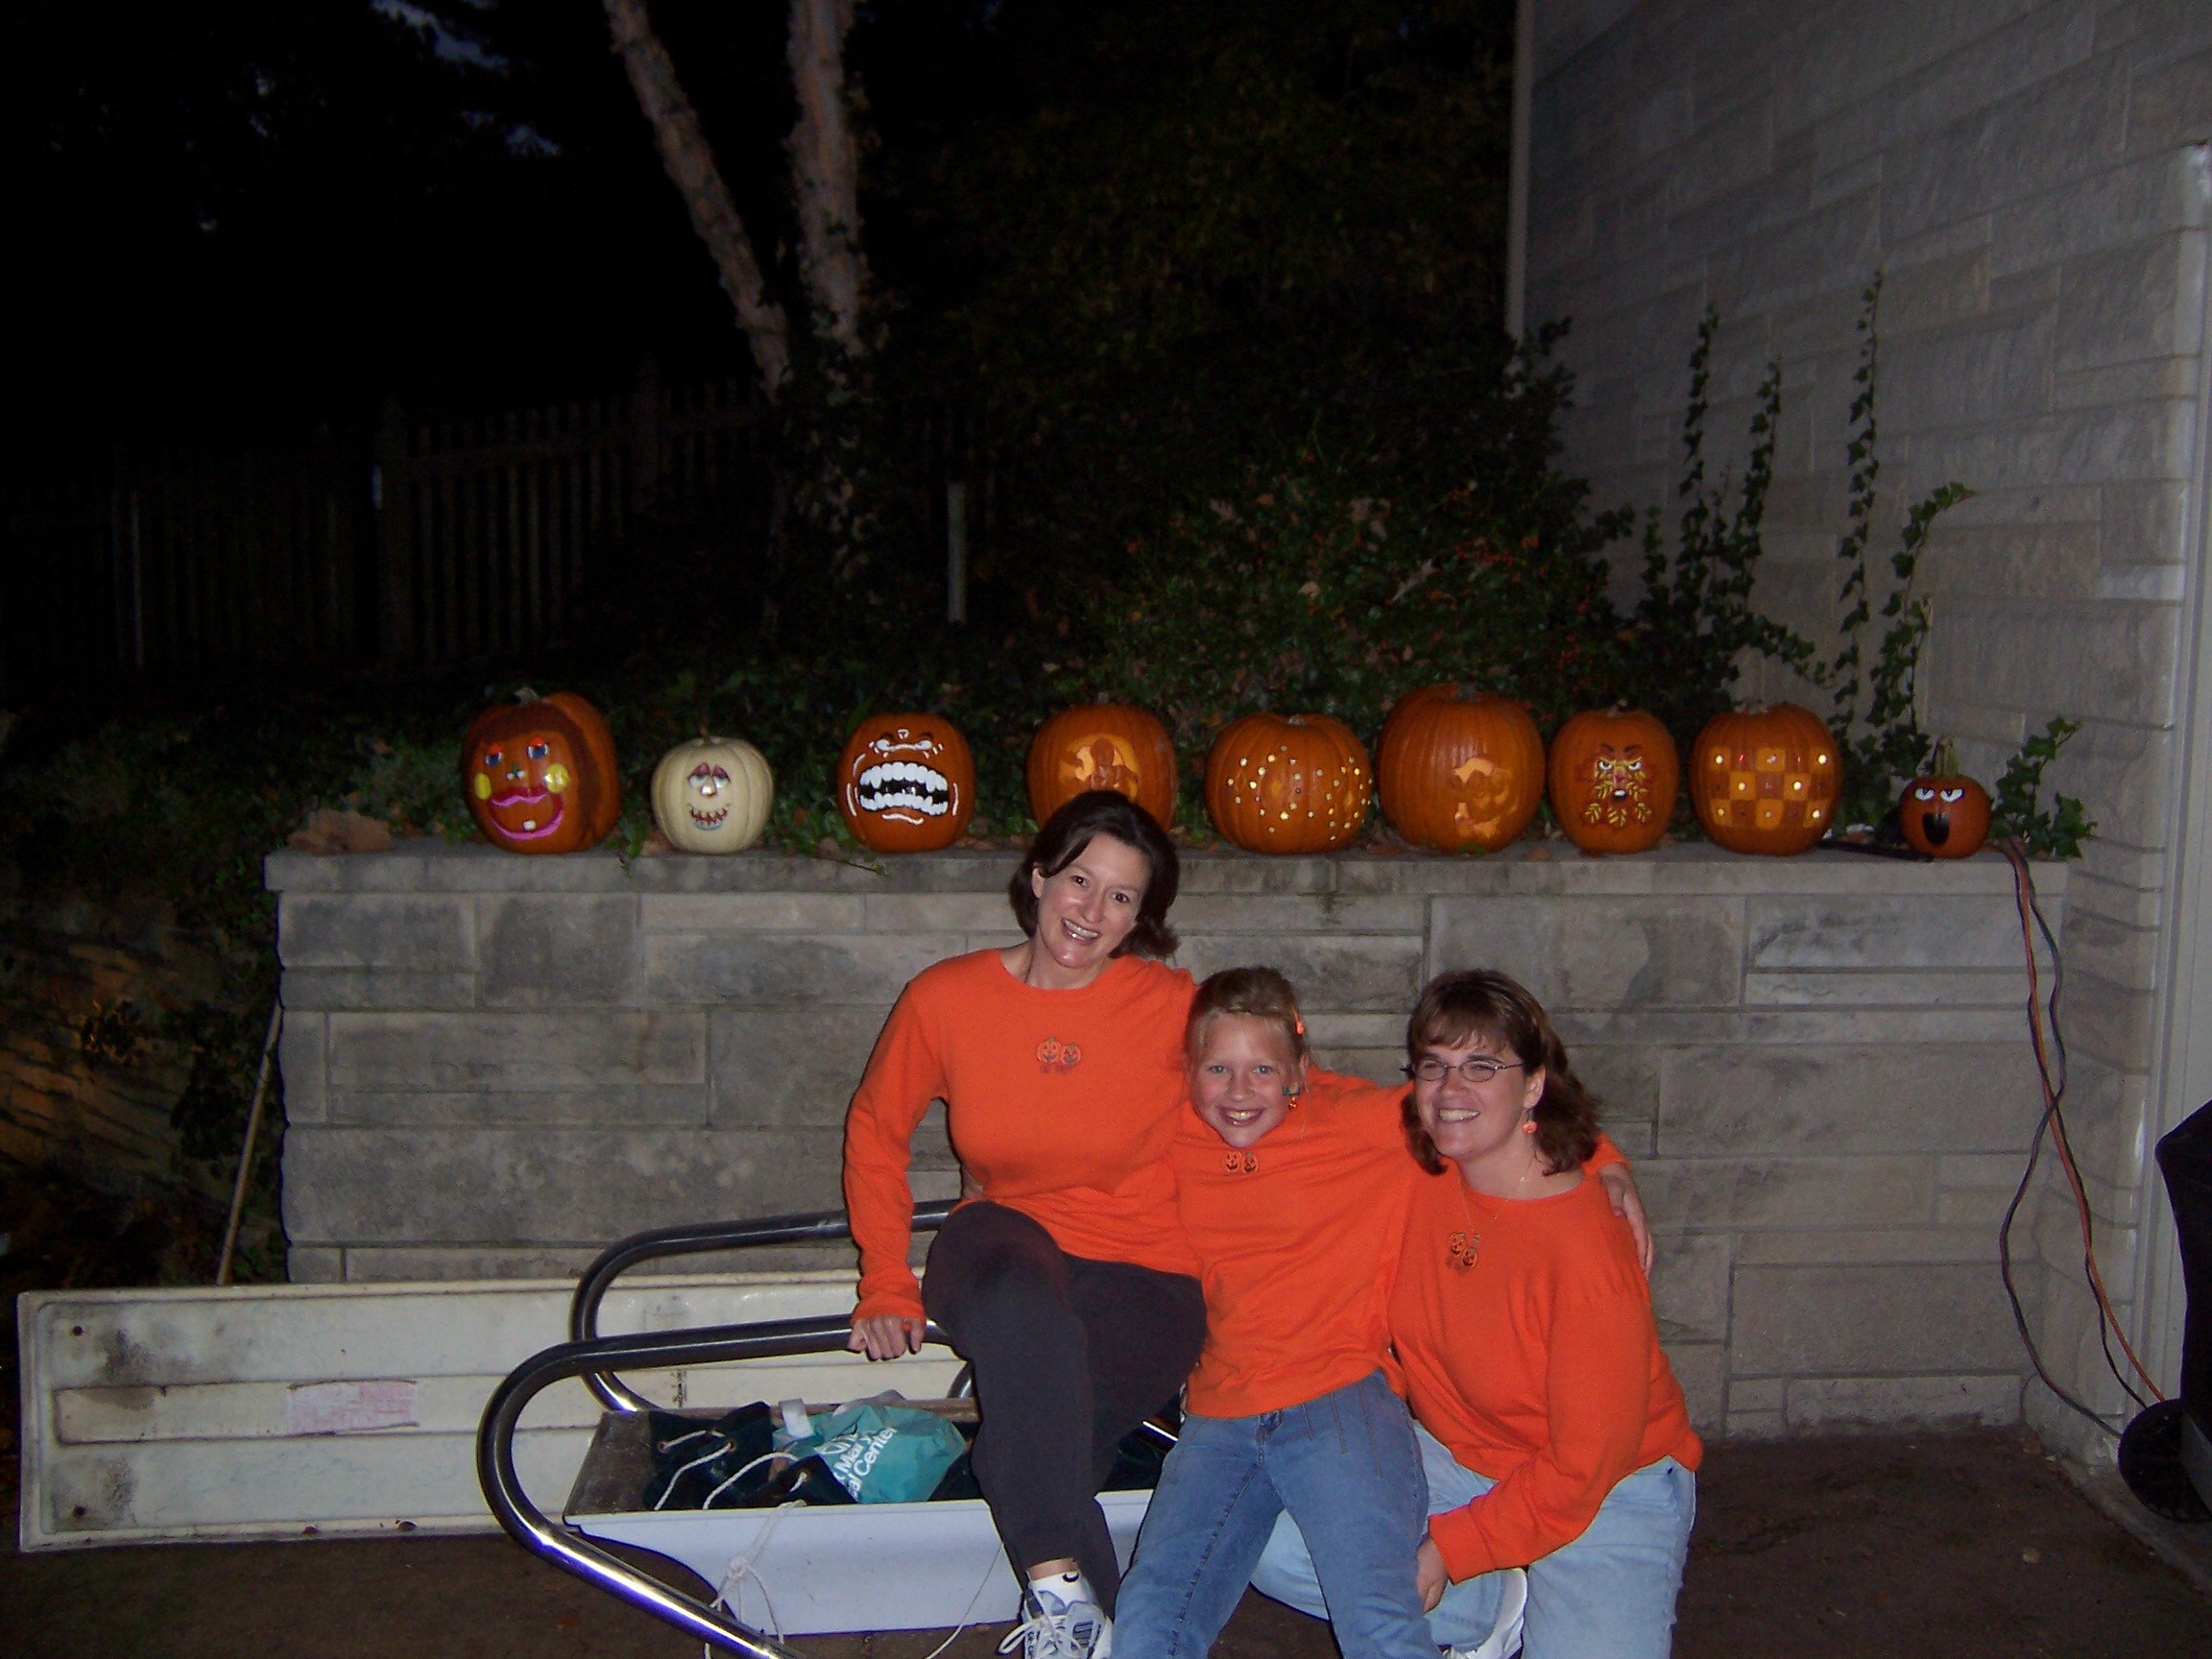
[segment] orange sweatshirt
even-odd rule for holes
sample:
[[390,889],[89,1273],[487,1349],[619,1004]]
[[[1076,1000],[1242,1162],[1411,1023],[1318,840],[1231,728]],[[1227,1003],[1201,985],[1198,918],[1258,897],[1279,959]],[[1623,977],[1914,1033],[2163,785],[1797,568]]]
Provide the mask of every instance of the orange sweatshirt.
[[1237,1151],[1187,1105],[1172,1147],[1181,1216],[1201,1266],[1207,1311],[1207,1342],[1189,1384],[1188,1408],[1206,1417],[1244,1417],[1303,1404],[1383,1368],[1398,1386],[1388,1356],[1387,1302],[1410,1191],[1408,1176],[1419,1173],[1403,1140],[1398,1102],[1405,1091],[1314,1070],[1305,1093],[1284,1122],[1247,1150]]
[[1430,1529],[1455,1580],[1507,1566],[1525,1566],[1580,1536],[1623,1477],[1669,1455],[1695,1470],[1702,1455],[1680,1391],[1659,1344],[1649,1297],[1627,1225],[1613,1214],[1599,1184],[1587,1176],[1573,1191],[1523,1202],[1475,1194],[1451,1167],[1415,1184],[1389,1315],[1413,1414],[1467,1467],[1499,1481],[1491,1491],[1460,1509],[1432,1517]]
[[[1248,1149],[1236,1151],[1189,1106],[1172,1146],[1180,1214],[1200,1265],[1207,1309],[1207,1342],[1189,1384],[1189,1409],[1213,1418],[1252,1416],[1311,1401],[1381,1369],[1404,1392],[1389,1348],[1388,1310],[1414,1184],[1426,1181],[1406,1144],[1399,1111],[1407,1085],[1385,1087],[1313,1068],[1305,1094],[1284,1122]],[[1603,1138],[1588,1168],[1624,1162],[1614,1143]]]
[[846,1120],[843,1188],[862,1268],[856,1315],[923,1315],[919,1286],[907,1262],[912,1201],[907,1175],[914,1131],[933,1098],[945,1099],[953,1147],[984,1197],[1035,1218],[1068,1254],[1193,1275],[1198,1271],[1178,1218],[1168,1151],[1186,1099],[1182,1043],[1194,983],[1187,973],[1134,956],[1118,957],[1089,987],[1046,991],[1014,978],[993,949],[934,964],[906,985],[878,1040]]

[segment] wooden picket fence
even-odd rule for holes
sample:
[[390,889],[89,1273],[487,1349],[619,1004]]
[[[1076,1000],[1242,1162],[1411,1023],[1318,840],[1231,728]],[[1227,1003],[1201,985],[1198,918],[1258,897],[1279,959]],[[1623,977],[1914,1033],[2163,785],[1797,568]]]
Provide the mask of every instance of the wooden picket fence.
[[96,680],[160,681],[276,669],[429,667],[522,655],[559,640],[586,563],[658,501],[713,496],[757,477],[762,462],[759,411],[733,382],[664,389],[648,366],[632,395],[536,407],[472,420],[418,421],[392,406],[375,433],[230,449],[187,445],[116,451],[99,471],[52,466],[0,479],[0,705],[11,707]]

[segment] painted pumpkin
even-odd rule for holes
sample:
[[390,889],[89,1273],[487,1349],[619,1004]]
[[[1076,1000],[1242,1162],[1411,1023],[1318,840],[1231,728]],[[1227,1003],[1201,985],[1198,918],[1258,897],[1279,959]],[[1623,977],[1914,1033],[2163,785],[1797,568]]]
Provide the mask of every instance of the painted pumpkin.
[[1259,712],[1235,721],[1216,737],[1206,765],[1206,797],[1209,813],[1218,832],[1233,844],[1249,851],[1286,854],[1333,852],[1352,842],[1363,828],[1371,796],[1371,770],[1367,753],[1350,729],[1332,717],[1320,714],[1282,716]]
[[1116,790],[1138,802],[1163,828],[1172,824],[1176,808],[1177,778],[1174,747],[1164,725],[1147,710],[1128,706],[1094,705],[1065,710],[1051,717],[1037,733],[1027,755],[1026,778],[1031,812],[1040,826],[1074,796],[1094,789]]
[[934,851],[946,847],[964,833],[974,811],[975,779],[973,756],[963,733],[946,717],[926,713],[891,713],[865,718],[850,736],[838,767],[839,807],[856,840],[873,851],[891,853]]
[[1663,723],[1645,710],[1620,708],[1610,710],[1586,710],[1570,718],[1551,741],[1548,764],[1549,799],[1563,832],[1581,851],[1592,854],[1630,854],[1657,846],[1672,816],[1679,790],[1680,769],[1676,747]]
[[565,692],[543,697],[525,689],[515,703],[484,710],[469,727],[462,751],[462,780],[469,806],[479,828],[492,842],[512,852],[527,854],[565,853],[593,847],[613,830],[620,810],[620,788],[613,740],[602,716],[583,697]]
[[1408,842],[1449,852],[1494,851],[1512,842],[1528,824],[1543,798],[1546,748],[1528,710],[1516,700],[1449,685],[1420,688],[1402,699],[1386,721],[1378,758],[1379,792],[1385,816]]
[[755,845],[765,827],[775,795],[772,770],[758,749],[741,740],[708,735],[674,747],[657,765],[649,790],[653,816],[664,838],[679,851],[705,854],[735,853]]
[[1978,851],[1987,838],[1991,818],[1991,799],[1976,780],[1959,772],[1952,744],[1946,739],[1937,745],[1929,775],[1916,778],[1904,790],[1899,810],[1901,831],[1908,845],[1923,854],[1939,858],[1962,858]]
[[1694,809],[1706,833],[1719,845],[1738,853],[1791,856],[1812,848],[1832,827],[1841,781],[1839,751],[1826,726],[1812,711],[1788,702],[1720,713],[1710,720],[1698,734],[1692,769]]

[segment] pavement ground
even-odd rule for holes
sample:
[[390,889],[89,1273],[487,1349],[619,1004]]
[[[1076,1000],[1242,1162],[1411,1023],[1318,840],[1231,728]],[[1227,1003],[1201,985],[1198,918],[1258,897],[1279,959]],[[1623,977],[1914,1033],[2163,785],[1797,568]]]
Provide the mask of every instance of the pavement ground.
[[[2132,1501],[2089,1482],[2095,1503],[2029,1433],[2019,1430],[1824,1437],[1715,1446],[1708,1455],[1675,1647],[1678,1659],[1831,1659],[1932,1653],[1950,1659],[2190,1659],[2212,1650],[2212,1527],[2161,1529],[2137,1511],[2128,1521],[2196,1576],[2195,1581],[2111,1518]],[[20,1555],[11,1535],[0,1558],[0,1655],[113,1659],[691,1659],[699,1646],[496,1537],[132,1548]],[[1220,1659],[1331,1659],[1336,1650],[1324,1626],[1251,1594],[1214,1650]],[[791,1644],[809,1659],[925,1659],[946,1632],[806,1638]],[[966,1630],[945,1649],[945,1659],[991,1659],[1004,1625]]]

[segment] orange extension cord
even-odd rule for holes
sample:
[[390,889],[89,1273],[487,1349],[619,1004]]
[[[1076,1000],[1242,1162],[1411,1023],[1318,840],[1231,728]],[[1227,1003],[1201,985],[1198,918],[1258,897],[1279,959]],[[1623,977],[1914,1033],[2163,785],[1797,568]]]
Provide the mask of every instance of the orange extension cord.
[[2045,1038],[2032,923],[2034,902],[2032,877],[2017,841],[2007,841],[1999,847],[2012,867],[2029,980],[2028,1018],[2044,1099],[2046,1119],[2052,1127],[2055,1150],[2076,1203],[2080,1229],[2086,1275],[2103,1322],[2117,1338],[2129,1363],[2154,1400],[2165,1399],[2133,1349],[2115,1313],[2094,1250],[2091,1211],[2054,1085]]

